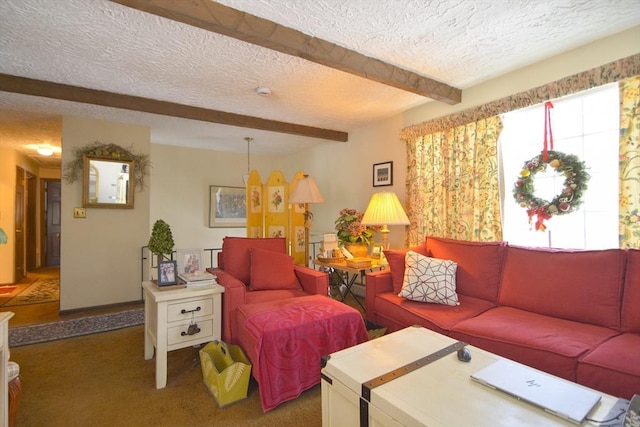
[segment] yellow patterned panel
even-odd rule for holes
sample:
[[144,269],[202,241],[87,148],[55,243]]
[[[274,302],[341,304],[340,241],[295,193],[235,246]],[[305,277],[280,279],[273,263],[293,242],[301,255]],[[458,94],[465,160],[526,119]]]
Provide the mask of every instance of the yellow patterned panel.
[[288,208],[289,186],[281,171],[273,171],[264,187],[263,195],[264,227],[264,237],[283,237],[287,238],[287,247],[289,244],[289,212]]
[[246,189],[247,215],[247,237],[264,237],[264,212],[263,187],[260,176],[256,170],[252,170],[249,176]]

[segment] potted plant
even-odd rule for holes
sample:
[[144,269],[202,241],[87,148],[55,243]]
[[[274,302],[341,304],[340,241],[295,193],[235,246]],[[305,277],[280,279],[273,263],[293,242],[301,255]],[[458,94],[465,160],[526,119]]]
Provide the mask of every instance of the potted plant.
[[361,224],[364,213],[359,212],[355,209],[345,208],[340,211],[339,216],[335,222],[335,228],[337,232],[337,238],[343,244],[346,249],[356,257],[366,257],[368,252],[368,247],[372,242],[373,236],[373,232],[379,230],[380,226],[365,226]]
[[154,223],[148,245],[149,250],[153,253],[157,255],[159,261],[165,259],[169,260],[173,251],[174,245],[174,241],[169,224],[160,219]]

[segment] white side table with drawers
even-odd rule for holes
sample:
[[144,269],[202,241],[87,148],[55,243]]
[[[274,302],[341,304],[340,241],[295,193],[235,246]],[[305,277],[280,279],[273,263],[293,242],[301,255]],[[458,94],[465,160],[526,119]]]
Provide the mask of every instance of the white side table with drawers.
[[221,339],[221,295],[224,291],[223,287],[219,285],[203,288],[196,288],[160,289],[154,283],[147,281],[142,284],[144,290],[145,306],[145,333],[144,356],[146,361],[153,357],[155,347],[156,365],[156,389],[165,388],[167,381],[167,352],[178,349]]

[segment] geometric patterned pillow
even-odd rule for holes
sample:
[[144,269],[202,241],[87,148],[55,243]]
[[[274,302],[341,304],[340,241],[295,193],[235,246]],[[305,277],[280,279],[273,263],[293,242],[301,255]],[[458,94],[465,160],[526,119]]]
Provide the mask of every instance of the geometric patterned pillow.
[[449,260],[443,260],[427,257],[416,252],[408,251],[405,256],[405,271],[402,289],[397,296],[416,301],[435,303],[452,306],[459,305],[458,297],[456,291],[456,279],[457,263]]

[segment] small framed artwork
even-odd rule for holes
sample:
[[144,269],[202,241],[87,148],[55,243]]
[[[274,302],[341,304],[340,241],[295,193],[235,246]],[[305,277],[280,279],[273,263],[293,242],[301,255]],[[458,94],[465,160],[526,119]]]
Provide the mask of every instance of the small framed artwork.
[[246,191],[244,187],[233,187],[210,185],[210,192],[209,228],[231,228],[246,227],[246,219],[247,215],[246,202]]
[[383,253],[383,245],[381,244],[374,244],[373,246],[372,244],[371,258],[376,259],[380,259]]
[[389,186],[393,185],[393,161],[388,162],[373,164],[373,187],[385,186]]
[[202,262],[202,249],[178,249],[176,252],[178,274],[184,275],[188,275],[204,271],[204,268]]
[[157,285],[160,286],[174,285],[178,283],[177,272],[177,264],[175,260],[164,260],[158,262],[158,274]]

